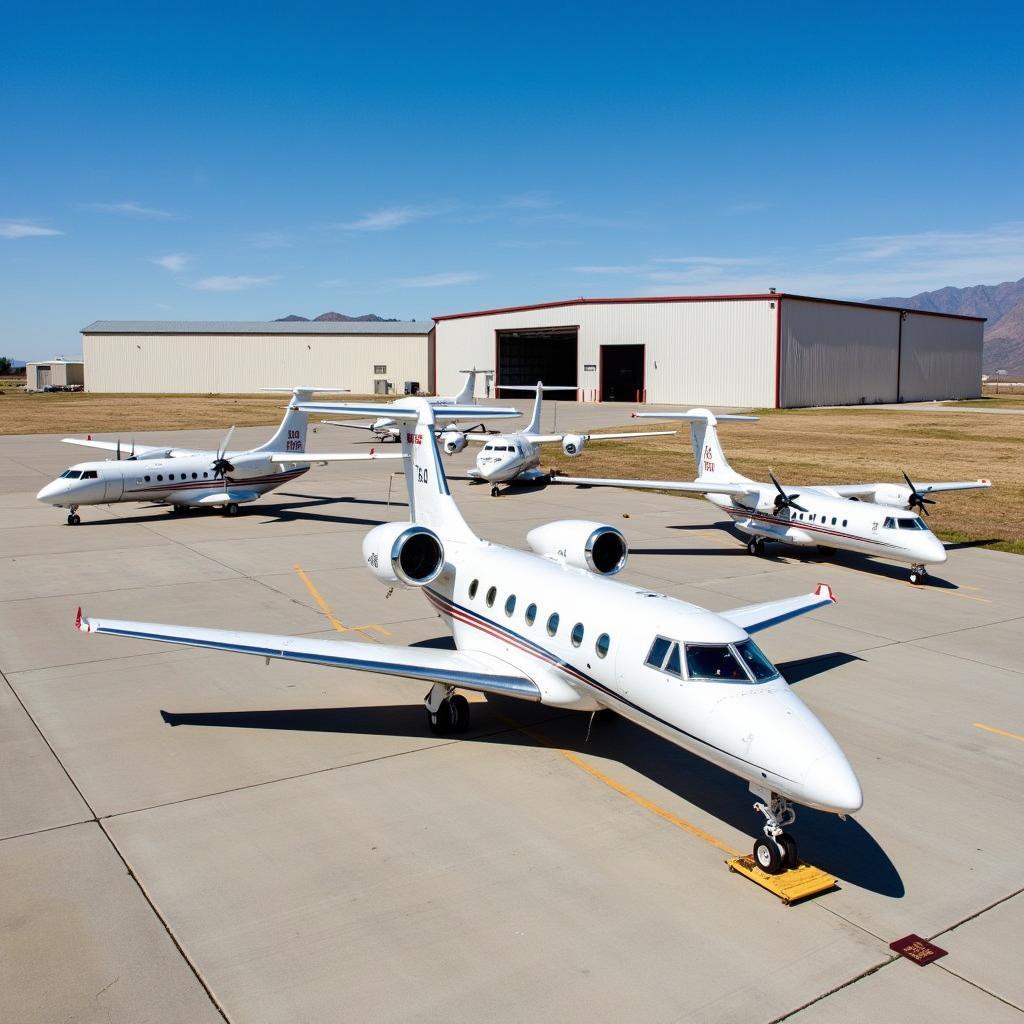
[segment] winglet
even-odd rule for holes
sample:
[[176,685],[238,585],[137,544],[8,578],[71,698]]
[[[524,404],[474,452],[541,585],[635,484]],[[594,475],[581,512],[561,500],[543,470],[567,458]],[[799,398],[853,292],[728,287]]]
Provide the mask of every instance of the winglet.
[[837,603],[837,599],[834,594],[829,585],[824,583],[819,583],[816,588],[814,593],[820,597],[827,598],[832,604]]
[[79,606],[77,610],[75,621],[75,628],[82,632],[91,632],[91,627],[88,619],[84,617],[81,606]]

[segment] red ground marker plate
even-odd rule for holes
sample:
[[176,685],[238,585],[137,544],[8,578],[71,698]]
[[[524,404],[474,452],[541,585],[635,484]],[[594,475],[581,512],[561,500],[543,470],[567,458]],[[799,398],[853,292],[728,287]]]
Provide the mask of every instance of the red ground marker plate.
[[947,951],[914,934],[911,934],[889,944],[891,949],[918,965],[924,966],[938,959],[947,955]]

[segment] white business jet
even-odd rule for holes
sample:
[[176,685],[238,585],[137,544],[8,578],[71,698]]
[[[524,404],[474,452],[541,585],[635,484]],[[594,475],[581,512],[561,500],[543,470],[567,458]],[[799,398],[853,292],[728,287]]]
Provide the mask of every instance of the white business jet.
[[935,502],[924,495],[937,492],[991,487],[990,480],[914,484],[904,472],[905,484],[875,483],[784,488],[769,470],[770,483],[754,482],[732,469],[722,451],[716,427],[718,421],[756,421],[757,416],[717,415],[700,408],[685,412],[633,413],[635,418],[663,418],[689,420],[698,478],[693,482],[592,479],[558,476],[558,482],[594,486],[612,486],[701,493],[731,517],[739,530],[751,536],[747,550],[753,555],[764,555],[766,540],[788,544],[849,550],[910,564],[909,581],[920,585],[927,581],[926,565],[946,562],[947,554],[941,541],[930,531],[915,508],[927,514],[926,506]]
[[300,388],[268,388],[262,390],[288,392],[293,396],[278,430],[268,442],[250,451],[227,451],[234,428],[229,429],[219,450],[207,451],[169,447],[142,447],[92,439],[64,438],[63,442],[113,452],[115,459],[75,464],[41,489],[36,496],[41,503],[68,509],[67,525],[80,524],[80,506],[129,502],[150,502],[168,504],[175,515],[191,507],[221,507],[229,517],[238,514],[240,504],[255,501],[258,497],[306,473],[312,465],[338,461],[402,458],[398,455],[333,453],[305,454],[308,416],[296,403],[311,398],[315,392],[342,393],[342,389]]
[[[796,845],[784,829],[795,820],[794,801],[843,816],[862,807],[862,789],[840,746],[751,639],[751,634],[801,614],[829,606],[835,598],[823,584],[814,593],[714,612],[611,578],[623,568],[628,552],[625,538],[612,526],[577,520],[550,522],[526,535],[532,553],[487,542],[473,534],[451,495],[435,437],[435,424],[444,413],[415,398],[393,412],[400,422],[411,521],[382,524],[367,533],[362,555],[372,575],[385,586],[418,588],[449,625],[457,650],[442,650],[84,617],[80,608],[76,624],[81,631],[198,647],[425,680],[432,685],[424,700],[429,728],[440,735],[467,729],[470,705],[458,688],[589,712],[607,708],[749,782],[767,824],[755,847],[756,862],[769,873],[796,864]],[[367,405],[302,405],[302,409],[366,416]]]
[[[374,438],[382,442],[400,440],[401,430],[398,420],[390,417],[379,417],[370,424],[356,424],[344,421],[324,420],[323,424],[370,431]],[[476,374],[492,372],[490,371],[474,369],[458,371],[467,375],[462,391],[454,395],[427,397],[423,399],[436,408],[443,408],[455,406],[473,407]],[[407,399],[398,399],[393,402],[375,406],[376,410],[388,410],[395,407],[402,407]],[[474,410],[470,407],[467,412],[470,417],[474,417]]]
[[449,455],[461,452],[470,441],[482,443],[483,447],[477,455],[475,468],[470,469],[467,474],[473,481],[491,483],[491,496],[500,495],[500,484],[521,481],[547,480],[550,476],[539,468],[541,455],[540,445],[546,443],[560,443],[565,454],[570,457],[577,457],[582,454],[588,441],[616,440],[642,437],[670,435],[676,431],[664,431],[578,434],[556,433],[545,434],[541,432],[542,396],[545,391],[575,391],[576,387],[544,385],[539,381],[535,386],[519,385],[500,385],[501,390],[522,391],[534,391],[536,395],[531,420],[524,430],[511,433],[481,435],[469,434],[452,426],[447,427],[440,433],[440,441],[444,451]]

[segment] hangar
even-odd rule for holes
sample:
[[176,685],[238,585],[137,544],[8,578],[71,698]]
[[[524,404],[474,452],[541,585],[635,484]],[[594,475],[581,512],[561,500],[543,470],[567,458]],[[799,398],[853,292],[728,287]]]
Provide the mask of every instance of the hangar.
[[408,381],[427,391],[434,377],[434,324],[429,321],[336,322],[332,321],[215,322],[97,321],[81,329],[88,391],[108,393],[252,393],[265,386],[317,385],[325,387],[346,387],[356,394],[402,394]]
[[531,384],[539,380],[577,384],[580,392],[561,396],[568,399],[778,408],[979,397],[984,319],[781,293],[768,294],[575,299],[435,317],[437,368],[435,389],[444,394],[458,389],[459,371],[467,366],[493,366],[498,397],[502,385]]

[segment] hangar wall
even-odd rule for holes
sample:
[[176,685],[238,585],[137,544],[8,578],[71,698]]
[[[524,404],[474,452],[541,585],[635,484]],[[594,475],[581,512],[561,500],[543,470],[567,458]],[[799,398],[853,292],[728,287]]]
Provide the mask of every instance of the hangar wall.
[[[349,388],[353,394],[373,394],[375,381],[389,380],[400,395],[405,381],[418,381],[423,392],[430,389],[433,372],[433,337],[428,323],[413,334],[284,333],[275,329],[273,333],[156,333],[139,330],[98,332],[91,327],[83,330],[83,350],[87,371],[87,387],[90,392],[167,393],[252,393],[263,387],[305,384]],[[387,367],[384,373],[374,373],[377,366]]]
[[901,401],[924,401],[936,399],[971,398],[981,397],[983,322],[907,311],[903,320],[899,387]]
[[779,405],[783,408],[889,402],[897,401],[897,372],[900,311],[797,299],[787,296],[782,300],[780,343],[781,364]]
[[[773,296],[760,296],[752,299],[590,300],[436,318],[437,391],[451,394],[461,386],[460,370],[470,367],[495,368],[496,331],[577,326],[579,378],[577,382],[551,381],[556,384],[576,383],[587,392],[600,388],[601,345],[644,344],[646,401],[655,404],[700,404],[762,407],[774,405],[776,316]],[[478,379],[477,396],[483,396],[483,381]]]

